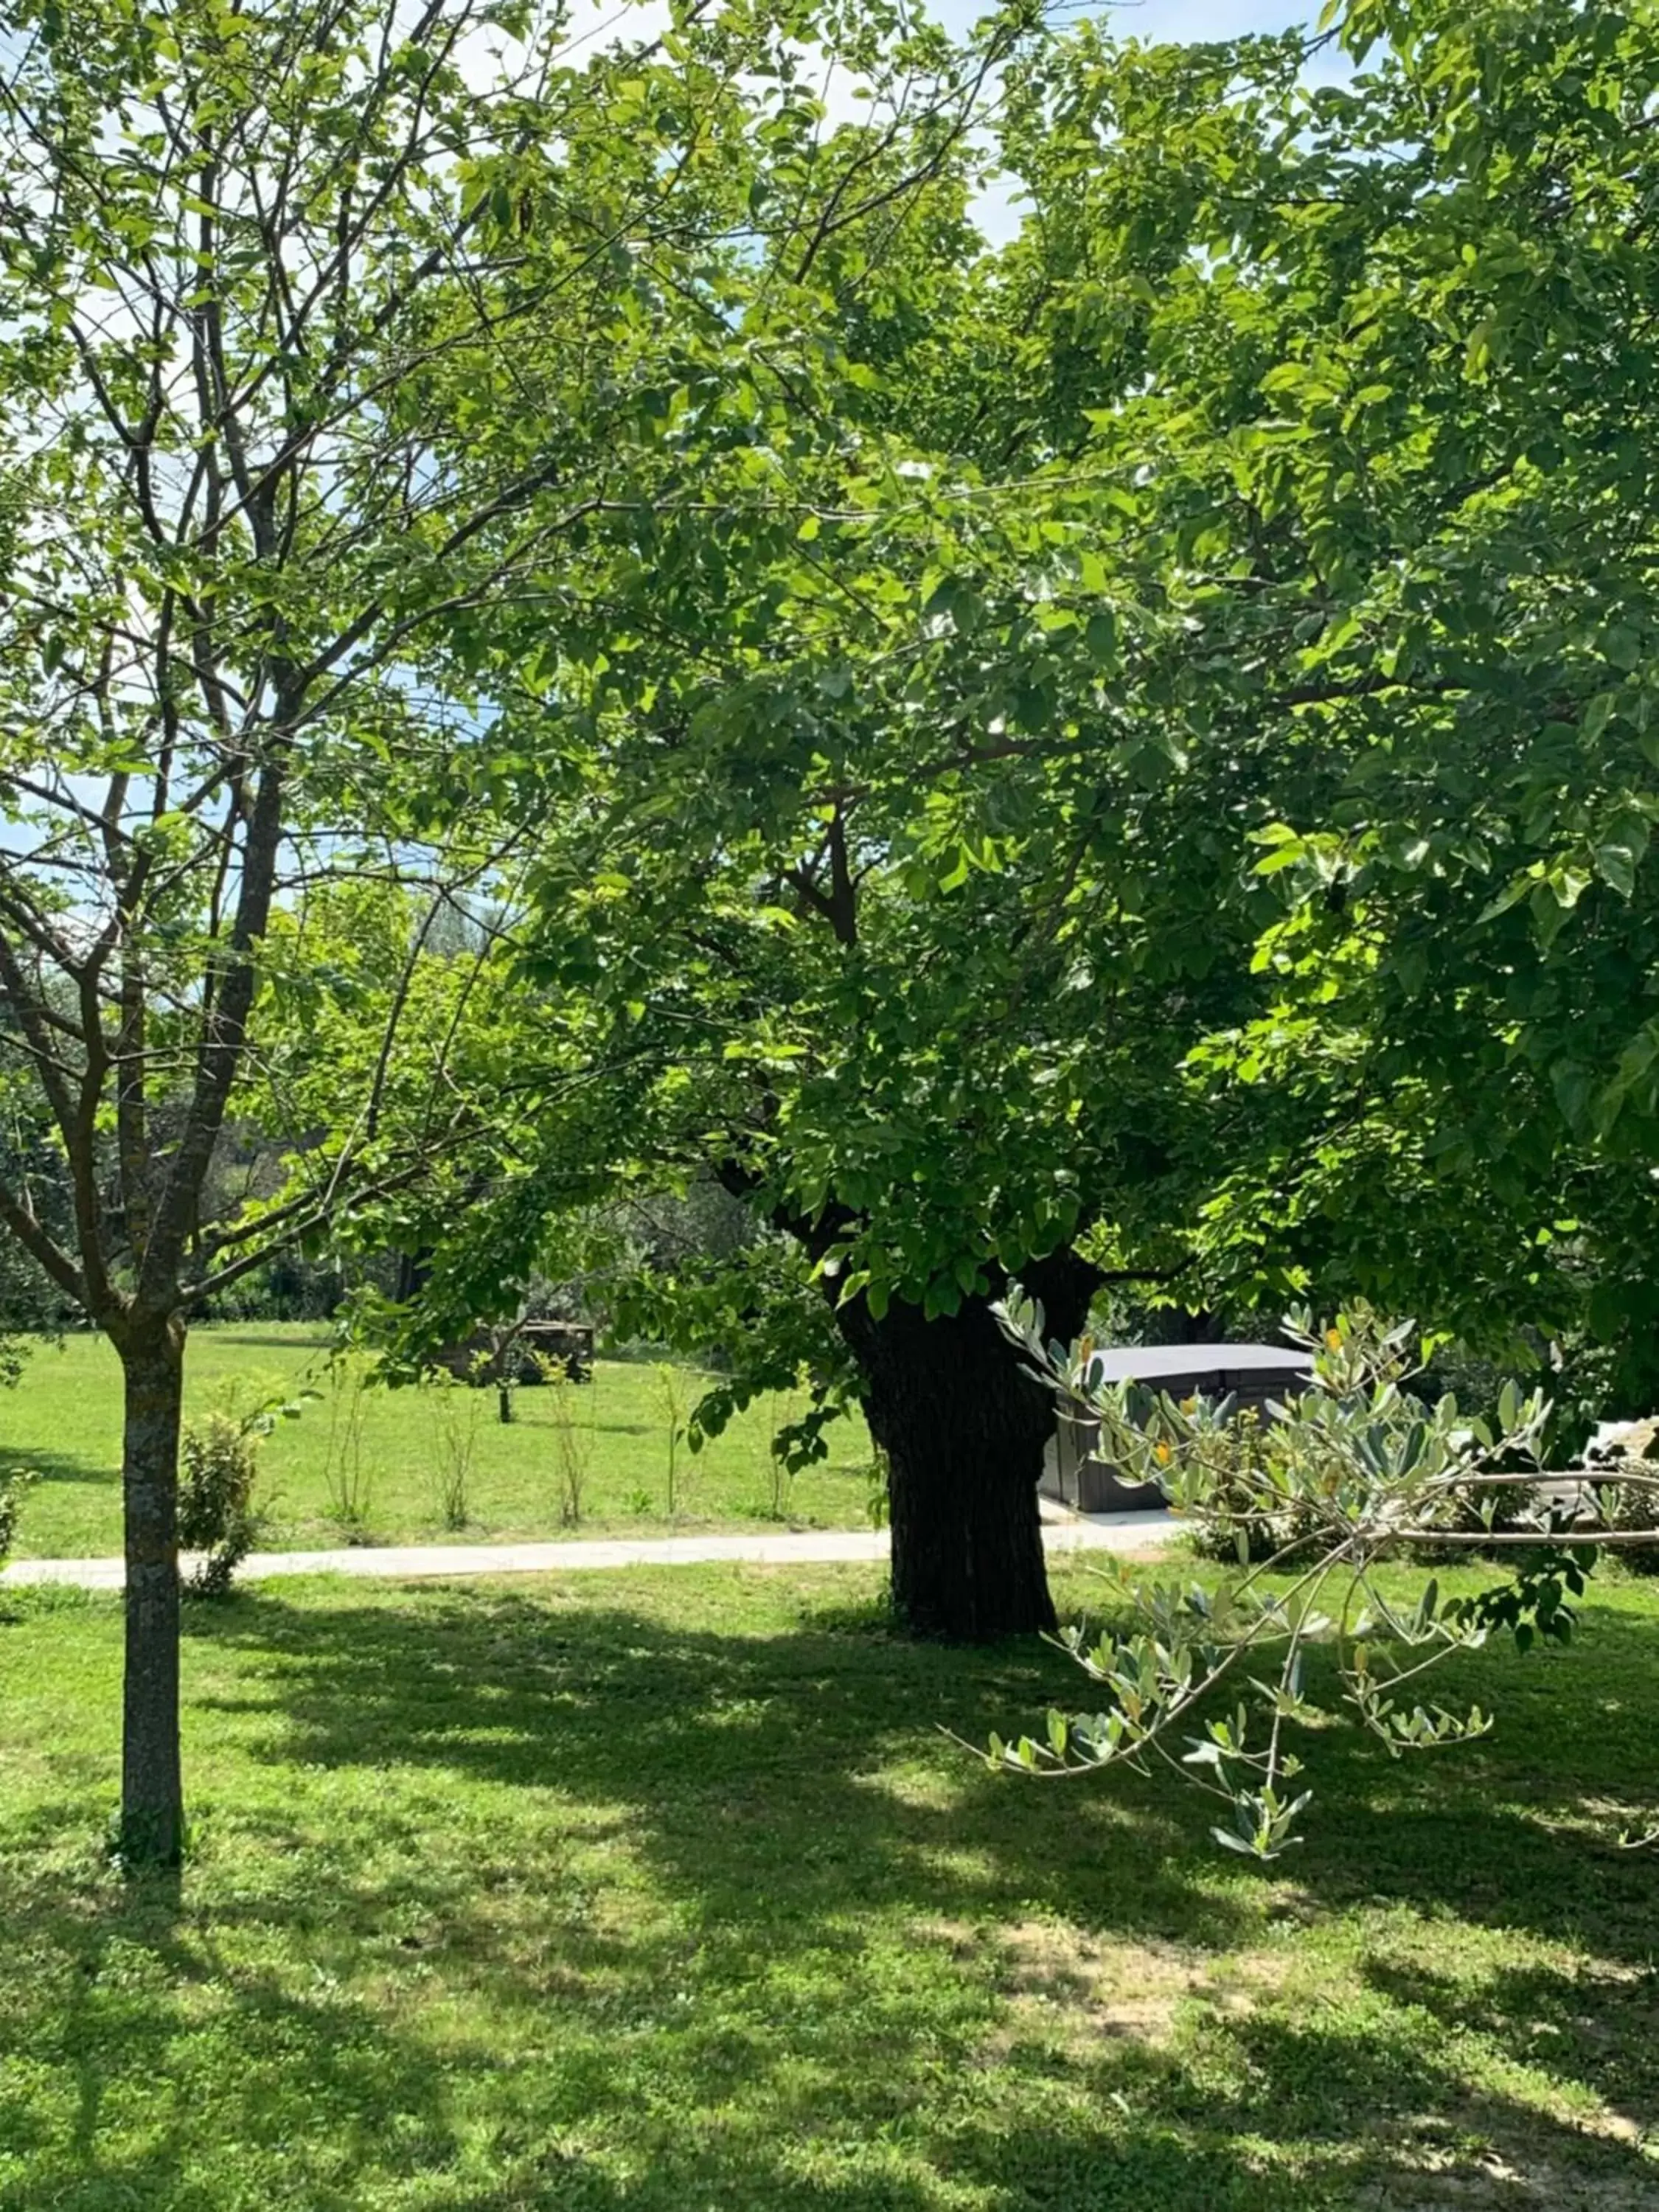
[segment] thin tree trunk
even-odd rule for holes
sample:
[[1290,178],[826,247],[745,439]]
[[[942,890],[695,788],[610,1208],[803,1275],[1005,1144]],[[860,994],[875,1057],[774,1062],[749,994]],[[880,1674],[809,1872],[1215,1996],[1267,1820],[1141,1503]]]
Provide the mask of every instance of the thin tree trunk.
[[[1054,1398],[1020,1361],[982,1298],[969,1298],[956,1316],[927,1320],[917,1306],[896,1302],[878,1322],[860,1298],[837,1311],[837,1320],[861,1372],[865,1409],[872,1436],[888,1455],[893,1601],[899,1616],[917,1634],[976,1642],[1053,1629],[1056,1618],[1048,1587],[1037,1496],[1045,1444],[1055,1425]],[[1085,1316],[1093,1270],[1064,1255],[1050,1263],[1044,1285],[1054,1333],[1072,1335]]]
[[184,1826],[179,1733],[179,1582],[178,1559],[178,1458],[183,1386],[184,1327],[174,1320],[121,1335],[117,1343],[124,1370],[125,1414],[123,1474],[125,1571],[125,1650],[120,1849],[129,1864],[177,1865],[182,1854]]

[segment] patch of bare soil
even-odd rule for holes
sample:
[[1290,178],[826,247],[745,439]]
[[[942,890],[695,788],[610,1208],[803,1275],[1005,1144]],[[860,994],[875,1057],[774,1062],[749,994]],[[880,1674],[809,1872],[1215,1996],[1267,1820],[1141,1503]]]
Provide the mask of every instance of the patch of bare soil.
[[1474,2141],[1452,2118],[1420,2115],[1414,2130],[1417,2139],[1400,2147],[1401,2167],[1364,2199],[1364,2212],[1652,2212],[1659,2204],[1659,2165],[1639,2124],[1612,2109],[1579,2123],[1577,2138],[1571,2128],[1547,2131],[1547,2124],[1506,2110],[1499,2118],[1489,2110],[1480,2112],[1480,2133]]
[[1622,2172],[1598,2172],[1567,2165],[1553,2155],[1529,2155],[1512,2148],[1507,2154],[1492,2151],[1398,2177],[1366,2197],[1364,2212],[1652,2212],[1659,2201],[1659,2167]]
[[1063,1923],[1034,1918],[1002,1926],[994,1939],[1001,1955],[1001,1978],[1010,2000],[1005,2020],[985,2053],[994,2062],[1019,2044],[1034,2039],[1058,2044],[1080,2057],[1115,2038],[1157,2045],[1169,2041],[1181,2005],[1195,2000],[1218,2014],[1244,2014],[1279,1978],[1279,1962],[1269,1954],[1214,1959],[1174,1946],[1113,1940],[1103,1943]]

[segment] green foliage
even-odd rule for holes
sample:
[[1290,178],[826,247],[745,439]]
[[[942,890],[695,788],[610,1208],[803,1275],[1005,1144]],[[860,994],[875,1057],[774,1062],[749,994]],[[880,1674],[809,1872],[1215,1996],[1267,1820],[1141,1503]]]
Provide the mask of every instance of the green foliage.
[[[1609,1530],[1588,1486],[1561,1509],[1538,1511],[1529,1529],[1498,1528],[1495,1499],[1529,1479],[1510,1472],[1519,1458],[1535,1462],[1550,1408],[1506,1383],[1493,1419],[1463,1415],[1449,1395],[1431,1407],[1409,1395],[1414,1323],[1389,1324],[1359,1305],[1319,1329],[1304,1310],[1286,1318],[1285,1334],[1313,1355],[1309,1384],[1242,1438],[1228,1433],[1233,1407],[1109,1384],[1094,1345],[1044,1346],[1042,1310],[1018,1293],[1000,1310],[1006,1329],[1035,1366],[1098,1422],[1100,1453],[1131,1480],[1160,1482],[1174,1510],[1235,1534],[1239,1570],[1218,1583],[1125,1585],[1131,1626],[1099,1635],[1073,1627],[1062,1642],[1103,1698],[1093,1713],[1049,1712],[1046,1740],[992,1738],[990,1763],[1026,1771],[1080,1772],[1163,1759],[1224,1802],[1230,1817],[1212,1832],[1226,1848],[1270,1861],[1299,1841],[1298,1820],[1312,1798],[1290,1732],[1324,1727],[1339,1704],[1394,1756],[1462,1745],[1489,1730],[1486,1711],[1421,1702],[1417,1682],[1503,1628],[1523,1653],[1538,1637],[1566,1644],[1597,1544],[1626,1545],[1628,1535]],[[1396,1603],[1380,1571],[1400,1552],[1461,1546],[1525,1547],[1506,1582],[1470,1595],[1444,1595],[1432,1577],[1407,1608]],[[1321,1698],[1307,1688],[1309,1653],[1328,1647],[1333,1688]],[[1659,1476],[1640,1476],[1651,1540],[1659,1540]]]
[[[375,1206],[381,1247],[415,1185],[440,1215],[464,1208],[469,1142],[487,1159],[517,1091],[500,990],[523,822],[496,811],[501,785],[471,740],[490,713],[475,678],[498,604],[537,599],[552,631],[590,526],[645,538],[679,488],[659,464],[666,369],[683,351],[719,361],[740,337],[720,276],[753,216],[747,189],[775,150],[744,125],[766,115],[797,151],[815,143],[819,116],[791,97],[816,9],[677,10],[672,47],[659,26],[567,41],[567,11],[480,0],[323,0],[249,10],[188,0],[161,15],[122,0],[23,0],[8,14],[0,81],[0,981],[4,1056],[36,1109],[0,1160],[0,1227],[62,1298],[179,1395],[179,1339],[188,1316],[289,1249],[350,1248]],[[123,1836],[175,1860],[180,1833],[173,1613],[133,1613]],[[227,1130],[243,1120],[279,1148],[276,1175],[222,1182]],[[133,1496],[170,1481],[170,1417],[133,1428]],[[544,1111],[572,1059],[550,1021],[532,1111]],[[549,780],[580,784],[580,740],[546,749]],[[53,1157],[41,1204],[28,1165],[38,1131]],[[338,1511],[359,1529],[368,1502],[348,1474]]]
[[229,1593],[235,1571],[258,1540],[262,1519],[253,1502],[258,1472],[258,1430],[222,1410],[185,1425],[181,1433],[178,1498],[179,1540],[182,1550],[200,1555],[188,1578],[187,1588],[198,1597],[221,1597]]
[[[1638,210],[1652,188],[1653,13],[1541,7],[1361,8],[1337,30],[1361,75],[1320,82],[1302,34],[1178,48],[1119,42],[1099,23],[1000,46],[997,112],[928,159],[884,65],[862,124],[831,130],[781,225],[698,267],[741,362],[689,330],[651,387],[650,519],[598,519],[489,629],[454,641],[491,703],[486,769],[502,804],[536,827],[521,973],[558,1016],[536,1078],[562,1101],[503,1152],[484,1202],[439,1223],[433,1295],[453,1312],[505,1310],[557,1218],[590,1209],[608,1182],[649,1190],[714,1181],[750,1207],[757,1246],[653,1283],[653,1339],[720,1344],[733,1366],[691,1420],[691,1441],[804,1364],[828,1413],[854,1381],[832,1337],[908,1304],[947,1319],[1060,1250],[1245,1310],[1310,1296],[1420,1311],[1508,1364],[1569,1332],[1620,1338],[1630,1388],[1652,1347],[1653,1147],[1642,1134],[1647,872],[1645,727],[1655,276]],[[1018,235],[990,250],[963,218],[990,160],[1029,195]],[[538,436],[516,376],[475,401]],[[847,161],[882,175],[866,203],[836,194]],[[939,87],[970,63],[929,46]],[[799,153],[782,106],[759,127]]]
[[[0,686],[9,701],[2,757],[7,1047],[35,1111],[7,1161],[5,1226],[64,1298],[114,1324],[137,1285],[144,1316],[222,1299],[289,1247],[337,1258],[465,1214],[520,1114],[532,1127],[592,1072],[580,1011],[539,1001],[509,966],[538,802],[588,825],[606,799],[592,714],[605,647],[628,666],[627,610],[599,586],[612,565],[671,578],[678,540],[718,563],[730,527],[767,509],[775,487],[743,425],[820,346],[795,284],[853,280],[848,231],[933,184],[960,198],[961,149],[989,63],[878,8],[678,10],[672,33],[629,15],[567,44],[563,13],[447,0],[414,30],[392,0],[356,0],[232,17],[192,0],[161,31],[118,0],[64,10],[31,0],[19,10],[0,135],[0,354],[9,398],[0,520],[9,562]],[[866,72],[880,121],[832,128],[806,80],[835,66]],[[259,1176],[224,1179],[221,1138],[239,1123],[264,1139]],[[882,131],[921,73],[939,91],[897,143]],[[987,32],[998,56],[1020,38],[1018,9]],[[60,927],[75,911],[110,916],[106,938]],[[567,1196],[603,1191],[599,1161]]]
[[[1142,376],[1123,404],[1081,408],[1078,460],[1103,494],[1099,556],[1109,587],[1161,594],[1179,643],[1125,629],[1124,711],[1189,751],[1193,798],[1218,818],[1232,765],[1237,825],[1254,854],[1261,1009],[1222,1024],[1188,1064],[1219,1132],[1199,1230],[1207,1271],[1257,1301],[1308,1292],[1416,1307],[1509,1363],[1524,1355],[1526,1327],[1613,1348],[1612,1402],[1652,1403],[1655,1057],[1648,1001],[1656,947],[1651,642],[1659,611],[1652,561],[1656,261],[1644,213],[1659,184],[1648,117],[1659,71],[1654,9],[1493,3],[1468,8],[1357,5],[1334,18],[1357,74],[1311,87],[1291,42],[1137,51],[1091,30],[1044,52],[1020,82],[1022,161],[1069,242],[1075,273],[1042,312],[1078,315]],[[1126,486],[1121,520],[1103,496],[1109,482]]]
[[[1645,546],[1651,268],[1617,214],[1649,187],[1650,11],[1607,20],[1553,0],[1540,11],[1363,10],[1345,34],[1367,65],[1357,82],[1310,84],[1300,37],[1184,48],[1121,45],[1095,24],[1010,56],[995,150],[1032,200],[1020,234],[988,252],[953,210],[969,171],[916,184],[905,239],[873,212],[839,242],[881,266],[880,298],[769,264],[736,294],[771,364],[737,393],[688,382],[669,416],[733,526],[713,549],[702,517],[660,516],[651,545],[591,544],[592,634],[501,629],[501,775],[544,823],[526,955],[538,984],[580,999],[588,1048],[611,1074],[572,1123],[546,1126],[520,1180],[523,1223],[560,1207],[597,1152],[643,1176],[718,1175],[769,1228],[799,1237],[829,1297],[879,1318],[897,1298],[946,1316],[1070,1242],[1115,1273],[1164,1275],[1251,1304],[1306,1292],[1414,1301],[1483,1347],[1514,1354],[1522,1332],[1639,1320],[1655,1211],[1632,1061],[1615,1124],[1572,1117],[1547,1026],[1610,1068],[1629,1044],[1631,988],[1654,964],[1632,916],[1644,880],[1639,654],[1649,584],[1642,553],[1607,556],[1608,514],[1625,547]],[[538,761],[576,711],[602,767],[603,808],[553,809]],[[796,1291],[744,1265],[728,1302],[738,1377],[775,1352],[753,1316]],[[1520,860],[1546,867],[1522,900],[1486,914]],[[499,1266],[501,1218],[480,1226],[475,1267]],[[532,656],[544,692],[512,690]]]
[[372,1372],[363,1362],[337,1355],[328,1362],[325,1403],[327,1411],[324,1462],[324,1486],[331,1516],[353,1540],[361,1540],[366,1531],[374,1490],[374,1464],[365,1450],[365,1421],[368,1397],[375,1382]]
[[438,1518],[441,1528],[452,1533],[465,1528],[471,1517],[471,1486],[477,1457],[482,1405],[478,1392],[466,1382],[441,1370],[428,1376],[421,1387],[432,1442],[432,1471]]
[[558,1493],[558,1516],[561,1526],[573,1528],[581,1524],[597,1437],[596,1393],[592,1383],[579,1386],[562,1368],[551,1369],[545,1377],[552,1419],[552,1432]]
[[[766,1244],[652,1285],[654,1338],[730,1349],[732,1385],[698,1410],[694,1433],[805,1364],[820,1396],[800,1437],[805,1453],[851,1380],[832,1316],[857,1306],[878,1322],[897,1299],[946,1318],[1085,1231],[1156,1267],[1185,1256],[1182,1060],[1209,1030],[1258,1006],[1247,959],[1266,902],[1247,879],[1191,765],[1118,681],[1139,649],[1173,654],[1180,617],[1102,565],[1123,480],[1057,459],[1077,422],[1009,367],[1052,336],[1032,300],[1071,281],[1036,220],[1018,251],[989,253],[963,210],[992,153],[967,131],[942,148],[902,83],[899,45],[872,82],[869,122],[837,127],[830,143],[892,183],[852,206],[819,201],[836,166],[803,173],[804,228],[831,225],[839,265],[765,237],[721,272],[749,350],[742,379],[722,381],[694,358],[668,398],[663,462],[695,477],[696,504],[658,512],[647,535],[597,529],[584,545],[582,621],[551,635],[540,605],[504,611],[483,678],[501,700],[488,739],[495,773],[540,830],[523,948],[529,980],[575,1018],[594,1073],[572,1108],[526,1131],[483,1210],[442,1226],[434,1296],[504,1297],[537,1258],[549,1215],[588,1207],[607,1179],[647,1189],[708,1179],[741,1196]],[[546,763],[575,727],[590,746],[602,803],[573,809]],[[1099,358],[1088,398],[1107,408],[1134,386],[1140,368]],[[939,56],[940,89],[969,78],[985,55]],[[1039,38],[995,49],[1016,74]],[[797,1240],[804,1265],[778,1261],[779,1234]],[[1022,153],[1012,125],[997,156]]]

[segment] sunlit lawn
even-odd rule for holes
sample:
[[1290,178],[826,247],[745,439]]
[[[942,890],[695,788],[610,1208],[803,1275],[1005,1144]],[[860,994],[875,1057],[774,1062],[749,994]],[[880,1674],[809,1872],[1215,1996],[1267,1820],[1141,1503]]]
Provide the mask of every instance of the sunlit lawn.
[[[446,1536],[441,1489],[455,1422],[470,1434],[473,1458],[463,1538],[474,1541],[602,1532],[663,1533],[667,1524],[867,1526],[869,1442],[860,1422],[846,1419],[830,1431],[831,1460],[794,1478],[775,1478],[769,1443],[777,1426],[805,1404],[773,1397],[750,1408],[697,1455],[678,1446],[671,1516],[668,1474],[669,1410],[653,1364],[601,1359],[592,1383],[569,1394],[570,1415],[585,1437],[591,1468],[580,1530],[562,1524],[552,1390],[517,1392],[513,1425],[499,1424],[493,1392],[459,1391],[447,1413],[428,1389],[371,1390],[362,1395],[359,1468],[364,1498],[360,1525],[343,1518],[340,1471],[352,1388],[330,1373],[323,1331],[270,1323],[200,1328],[191,1335],[186,1366],[190,1410],[230,1403],[243,1412],[309,1384],[324,1394],[294,1422],[283,1422],[263,1449],[268,1546],[337,1545],[348,1531],[381,1541],[431,1541]],[[20,1556],[109,1555],[119,1550],[120,1382],[117,1359],[101,1338],[81,1334],[37,1347],[15,1391],[0,1392],[0,1457],[33,1466],[42,1477],[26,1497],[15,1550]],[[682,1424],[706,1383],[693,1370],[673,1370]]]
[[181,1890],[119,1884],[96,1849],[114,1795],[120,1617],[113,1600],[13,1591],[0,1650],[0,2208],[174,2212],[1414,2212],[1428,2207],[1632,2212],[1659,2199],[1659,1859],[1617,1849],[1620,1823],[1659,1802],[1659,1595],[1632,1584],[1598,1593],[1576,1650],[1460,1661],[1457,1688],[1498,1709],[1497,1735],[1467,1752],[1395,1765],[1342,1727],[1310,1740],[1316,1808],[1306,1847],[1266,1875],[1214,1849],[1204,1803],[1167,1781],[1052,1785],[989,1776],[945,1736],[1029,1721],[1069,1671],[1041,1644],[969,1654],[896,1641],[881,1625],[870,1572],[738,1568],[446,1586],[274,1584],[192,1613],[185,1668],[195,1854]]

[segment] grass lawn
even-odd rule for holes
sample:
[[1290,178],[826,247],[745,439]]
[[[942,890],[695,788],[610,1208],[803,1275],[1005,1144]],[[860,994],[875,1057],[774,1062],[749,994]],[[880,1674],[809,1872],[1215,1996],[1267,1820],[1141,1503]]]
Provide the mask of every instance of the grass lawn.
[[1497,1705],[1498,1733],[1468,1753],[1396,1764],[1340,1726],[1311,1745],[1318,1807],[1307,1846],[1267,1875],[1215,1850],[1202,1801],[1164,1781],[1044,1784],[987,1774],[937,1731],[1018,1724],[1076,1678],[1041,1644],[971,1654],[902,1644],[883,1628],[868,1571],[744,1567],[447,1586],[281,1584],[192,1609],[185,1670],[196,1854],[181,1887],[119,1884],[94,1848],[114,1793],[121,1620],[114,1601],[64,1592],[9,1592],[0,1642],[0,2198],[4,2212],[1190,2212],[1635,2211],[1659,2202],[1659,1856],[1620,1852],[1609,1834],[1659,1797],[1659,1591],[1632,1583],[1598,1590],[1572,1652],[1477,1654],[1450,1687]]
[[[651,1364],[600,1360],[592,1382],[568,1395],[591,1462],[580,1529],[561,1525],[554,1391],[538,1388],[517,1393],[514,1424],[500,1425],[493,1391],[363,1390],[356,1465],[366,1502],[356,1534],[383,1543],[441,1540],[447,1534],[440,1494],[452,1417],[472,1449],[464,1539],[477,1541],[623,1530],[659,1534],[667,1523],[866,1527],[869,1443],[861,1422],[849,1418],[830,1431],[831,1460],[776,1486],[768,1443],[776,1427],[806,1403],[774,1398],[754,1406],[696,1456],[679,1446],[672,1515],[668,1498],[668,1414],[658,1372]],[[15,1554],[21,1557],[107,1556],[121,1550],[119,1480],[121,1395],[118,1362],[102,1338],[79,1334],[35,1348],[16,1390],[0,1393],[0,1457],[35,1468],[41,1476],[23,1503]],[[325,1393],[297,1421],[282,1423],[263,1449],[267,1547],[304,1548],[342,1542],[340,1474],[355,1389],[327,1373],[324,1332],[301,1325],[206,1326],[192,1332],[187,1358],[187,1413],[231,1402],[243,1411],[309,1383]],[[682,1423],[705,1385],[696,1370],[675,1369]]]

